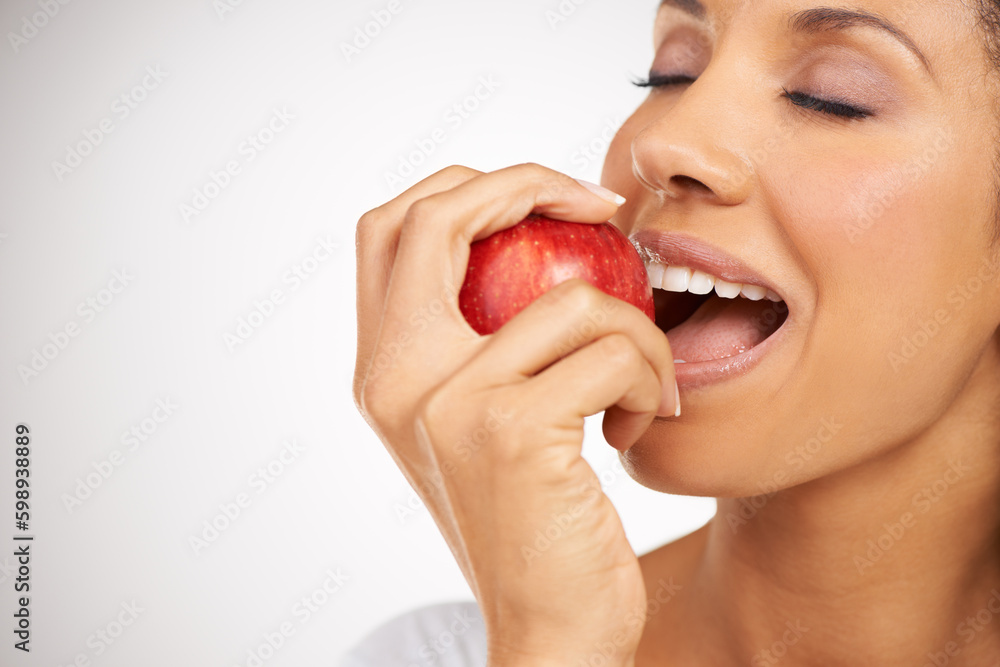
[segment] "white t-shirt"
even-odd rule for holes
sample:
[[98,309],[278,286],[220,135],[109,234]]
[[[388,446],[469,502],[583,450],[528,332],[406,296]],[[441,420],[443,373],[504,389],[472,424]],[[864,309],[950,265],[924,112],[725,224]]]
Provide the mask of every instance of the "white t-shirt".
[[366,636],[345,655],[337,667],[486,667],[487,649],[485,626],[477,604],[473,602],[443,603],[419,608],[390,619]]

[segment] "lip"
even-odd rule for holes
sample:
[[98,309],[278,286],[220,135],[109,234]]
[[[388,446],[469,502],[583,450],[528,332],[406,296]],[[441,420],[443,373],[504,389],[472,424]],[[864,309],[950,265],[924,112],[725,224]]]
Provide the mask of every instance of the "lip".
[[728,282],[757,285],[773,291],[781,297],[788,311],[786,319],[776,331],[758,345],[740,354],[722,359],[675,364],[675,376],[679,389],[695,389],[747,374],[756,367],[769,352],[784,342],[793,311],[783,290],[765,276],[763,272],[732,255],[701,240],[681,234],[644,230],[634,233],[630,238],[644,260],[658,261],[667,265],[682,266],[707,273]]
[[649,259],[673,266],[681,266],[701,271],[730,282],[756,285],[770,289],[787,301],[786,296],[760,271],[732,255],[698,239],[680,234],[643,230],[631,235],[630,239],[644,260]]
[[781,344],[784,340],[790,316],[773,334],[756,346],[740,354],[723,359],[675,364],[675,378],[679,389],[694,389],[707,386],[725,380],[742,376],[754,369],[771,350]]

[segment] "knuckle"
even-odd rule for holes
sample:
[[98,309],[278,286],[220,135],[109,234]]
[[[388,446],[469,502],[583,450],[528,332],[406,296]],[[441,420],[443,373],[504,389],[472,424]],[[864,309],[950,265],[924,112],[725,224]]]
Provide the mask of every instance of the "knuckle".
[[552,204],[564,196],[574,182],[569,176],[538,164],[532,163],[526,163],[520,166],[531,179],[536,183],[535,198],[535,205],[542,206]]
[[360,414],[364,416],[366,412],[365,402],[363,393],[365,382],[363,377],[361,377],[356,371],[353,383],[352,392],[352,396],[355,407]]
[[552,171],[538,163],[529,161],[529,162],[520,163],[515,168],[521,171],[524,171],[530,174],[538,175],[550,173]]
[[629,413],[656,413],[659,406],[659,402],[656,397],[660,394],[654,394],[647,390],[645,393],[638,394],[633,405],[630,406]]
[[546,293],[556,307],[569,313],[583,312],[598,306],[602,300],[603,294],[587,281],[580,278],[572,278],[561,283],[554,289]]
[[449,165],[438,172],[439,176],[451,182],[462,182],[481,173],[463,165]]
[[536,206],[547,206],[557,202],[566,190],[566,184],[559,179],[550,177],[540,182],[539,189],[536,193],[534,202]]
[[375,231],[380,227],[379,223],[381,216],[379,209],[373,209],[362,215],[357,224],[355,232],[355,236],[356,246],[359,250],[371,244],[375,235]]
[[657,376],[652,371],[648,370],[640,376],[635,395],[636,405],[638,410],[648,412],[655,412],[659,407],[661,395],[661,388]]
[[387,412],[383,410],[386,402],[381,380],[369,376],[356,382],[354,387],[355,401],[359,411],[365,418],[377,423],[383,423]]
[[355,383],[354,394],[356,405],[359,411],[363,416],[370,417],[374,419],[373,406],[377,406],[378,402],[370,382],[362,380]]
[[634,368],[641,365],[643,357],[640,351],[630,338],[623,334],[615,333],[603,338],[601,342],[601,353],[607,362],[621,368]]
[[518,173],[535,184],[534,201],[536,206],[548,205],[558,200],[568,187],[569,177],[537,163],[531,162],[526,162],[513,167]]
[[421,230],[430,224],[433,220],[436,207],[435,203],[432,198],[424,198],[416,201],[410,205],[404,217],[403,228],[411,233],[414,231]]

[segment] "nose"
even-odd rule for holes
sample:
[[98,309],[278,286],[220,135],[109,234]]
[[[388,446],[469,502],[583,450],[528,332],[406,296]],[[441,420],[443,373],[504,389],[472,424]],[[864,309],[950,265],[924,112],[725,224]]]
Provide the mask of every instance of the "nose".
[[639,181],[647,188],[670,199],[696,198],[717,205],[733,206],[744,202],[753,191],[756,178],[754,166],[748,155],[748,145],[752,134],[750,113],[746,107],[732,102],[739,96],[732,80],[713,80],[710,67],[700,78],[678,93],[670,108],[663,111],[634,136],[631,146],[634,173]]

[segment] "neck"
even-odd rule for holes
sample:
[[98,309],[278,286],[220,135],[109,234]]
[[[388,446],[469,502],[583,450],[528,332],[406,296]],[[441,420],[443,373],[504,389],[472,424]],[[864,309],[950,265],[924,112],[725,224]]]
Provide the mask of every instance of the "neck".
[[1000,406],[995,373],[1000,364],[983,363],[943,417],[917,439],[856,467],[772,495],[748,499],[720,499],[717,515],[705,530],[705,542],[694,588],[704,593],[691,604],[703,607],[705,618],[734,665],[753,657],[751,665],[772,665],[787,653],[791,664],[855,664],[877,658],[878,664],[946,665],[992,665],[1000,656],[1000,560],[997,547],[1000,533],[1000,425],[995,406]]

